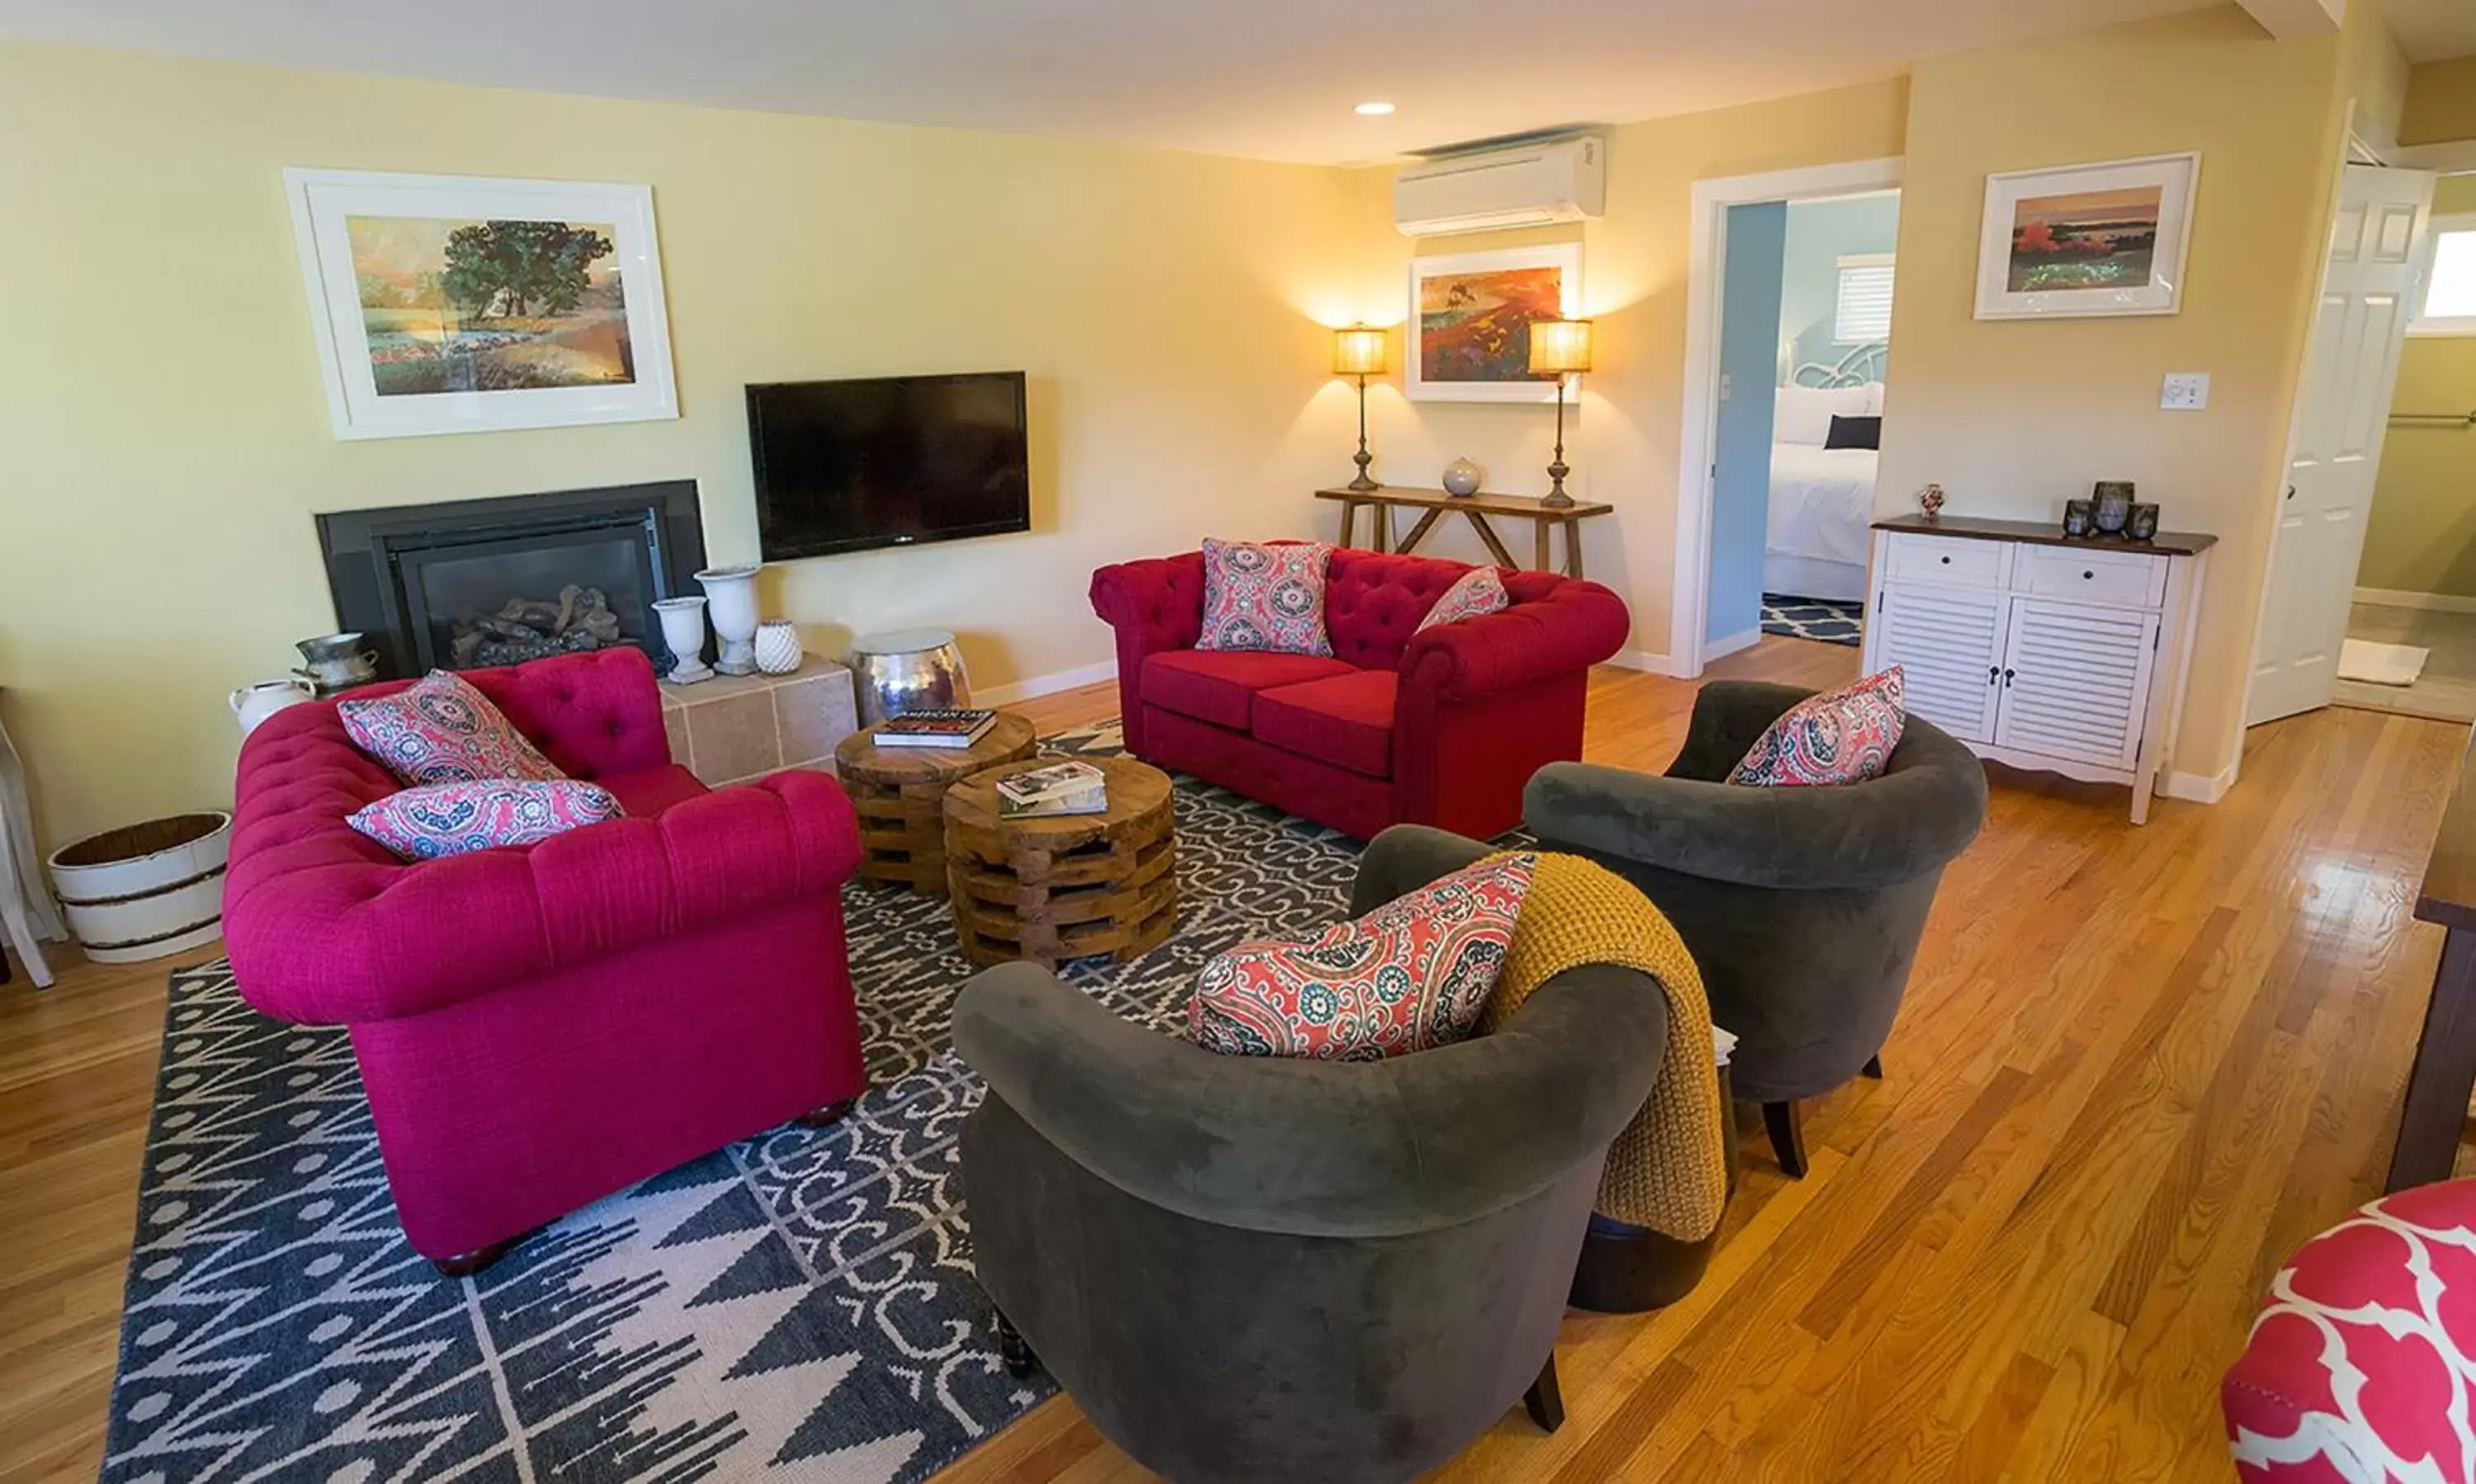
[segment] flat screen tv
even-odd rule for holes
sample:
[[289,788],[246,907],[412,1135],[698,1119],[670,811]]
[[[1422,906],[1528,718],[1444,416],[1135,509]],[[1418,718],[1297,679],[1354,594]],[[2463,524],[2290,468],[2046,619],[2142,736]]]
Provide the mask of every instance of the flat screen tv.
[[775,560],[1028,530],[1028,497],[1025,374],[1002,372],[755,384],[746,389],[762,556]]

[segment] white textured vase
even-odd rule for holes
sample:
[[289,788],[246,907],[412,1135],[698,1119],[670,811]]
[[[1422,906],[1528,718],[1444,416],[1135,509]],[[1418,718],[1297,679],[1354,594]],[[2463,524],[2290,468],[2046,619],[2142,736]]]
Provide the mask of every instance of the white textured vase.
[[665,646],[674,657],[674,665],[665,679],[674,683],[690,683],[709,679],[714,672],[703,662],[702,654],[706,638],[705,612],[708,599],[699,596],[661,599],[653,605],[658,615]]
[[755,672],[754,642],[758,621],[754,581],[760,565],[751,563],[701,571],[695,578],[706,588],[711,624],[722,648],[714,668],[726,676],[745,676]]
[[754,657],[759,671],[768,675],[782,675],[796,672],[803,662],[804,651],[797,627],[788,619],[769,619],[759,623],[754,642]]

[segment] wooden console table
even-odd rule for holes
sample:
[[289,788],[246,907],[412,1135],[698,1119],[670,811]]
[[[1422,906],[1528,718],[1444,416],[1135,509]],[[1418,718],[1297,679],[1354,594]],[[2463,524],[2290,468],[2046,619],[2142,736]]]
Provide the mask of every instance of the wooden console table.
[[[1384,485],[1372,490],[1330,488],[1316,490],[1316,498],[1342,504],[1339,545],[1351,546],[1356,513],[1363,506],[1371,516],[1373,551],[1410,553],[1446,515],[1458,512],[1466,517],[1498,565],[1522,567],[1487,519],[1493,515],[1534,522],[1534,570],[1556,571],[1551,558],[1551,532],[1560,526],[1565,532],[1565,574],[1578,579],[1584,575],[1578,525],[1581,520],[1612,512],[1613,506],[1584,502],[1561,508],[1545,507],[1539,499],[1480,492],[1467,497],[1452,496],[1446,490]],[[1398,545],[1392,541],[1392,509],[1417,508],[1424,512]]]
[[2476,735],[2471,742],[2441,821],[2415,903],[2414,917],[2445,928],[2444,944],[2409,1076],[2386,1186],[2388,1192],[2451,1178],[2476,1076]]

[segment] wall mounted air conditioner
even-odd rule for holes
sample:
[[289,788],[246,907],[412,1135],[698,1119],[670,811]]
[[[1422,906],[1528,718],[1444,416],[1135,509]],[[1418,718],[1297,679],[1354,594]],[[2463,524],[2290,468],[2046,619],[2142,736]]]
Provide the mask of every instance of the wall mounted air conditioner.
[[1604,140],[1596,135],[1439,158],[1401,169],[1393,186],[1397,230],[1411,236],[1495,230],[1573,221],[1602,214],[1605,189]]

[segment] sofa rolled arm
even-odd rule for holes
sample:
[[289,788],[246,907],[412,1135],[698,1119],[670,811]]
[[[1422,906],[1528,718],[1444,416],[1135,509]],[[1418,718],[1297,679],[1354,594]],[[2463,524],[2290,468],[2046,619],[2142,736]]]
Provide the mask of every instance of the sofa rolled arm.
[[1836,787],[1760,787],[1647,774],[1585,763],[1553,763],[1535,774],[1524,790],[1524,821],[1548,848],[1574,850],[1614,865],[1632,862],[1707,879],[1777,889],[1880,888],[1939,870],[1967,848],[1982,827],[1987,797],[1983,770],[1974,755],[1941,731],[1914,719],[1901,750],[1919,747],[1925,754],[1870,781]]
[[1568,579],[1535,601],[1520,602],[1494,614],[1440,625],[1414,634],[1403,651],[1399,670],[1405,686],[1425,687],[1443,702],[1470,701],[1498,694],[1541,679],[1583,670],[1611,658],[1622,646],[1631,627],[1623,600],[1599,583]]
[[1139,654],[1191,648],[1201,635],[1204,588],[1203,560],[1201,552],[1111,564],[1095,570],[1088,592],[1094,612],[1117,631],[1122,655],[1131,648]]
[[811,899],[823,912],[839,912],[838,889],[855,871],[860,855],[854,813],[841,787],[822,773],[789,771],[678,804],[655,818],[613,820],[557,835],[526,849],[485,851],[409,865],[337,859],[332,849],[311,849],[297,870],[273,860],[236,885],[225,907],[228,948],[244,999],[265,1012],[299,1023],[344,1024],[409,1017],[443,1008],[504,987],[777,905]]
[[1136,1199],[1217,1225],[1285,1234],[1362,1238],[1394,1236],[1471,1220],[1526,1199],[1603,1150],[1647,1101],[1667,1037],[1667,1001],[1656,983],[1634,970],[1595,964],[1553,977],[1497,1033],[1375,1063],[1222,1055],[1126,1020],[1032,964],[988,969],[965,986],[954,1007],[954,1046],[1003,1103],[1070,1159]]

